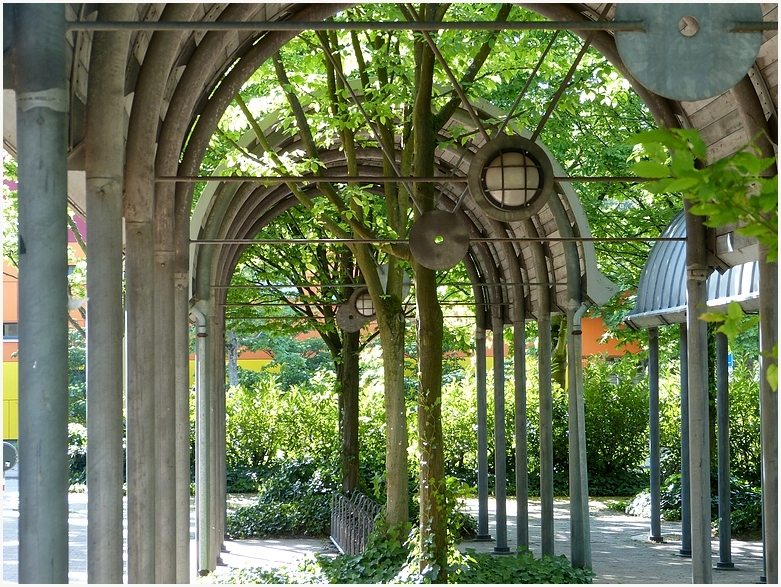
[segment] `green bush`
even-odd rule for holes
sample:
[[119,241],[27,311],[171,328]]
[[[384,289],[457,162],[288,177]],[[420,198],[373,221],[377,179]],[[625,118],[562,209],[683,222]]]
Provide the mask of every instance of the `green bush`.
[[545,556],[536,560],[530,551],[521,551],[512,556],[497,557],[489,553],[477,553],[469,548],[465,553],[459,556],[455,565],[450,570],[448,582],[458,584],[511,584],[590,583],[595,574],[591,570],[573,568],[565,556]]
[[296,536],[327,536],[330,528],[330,505],[331,495],[338,487],[336,466],[320,467],[311,457],[287,462],[282,465],[267,472],[267,477],[260,479],[258,505],[239,508],[228,516],[226,531],[231,538]]
[[69,469],[69,482],[71,485],[78,484],[85,484],[87,477],[87,428],[81,424],[72,422],[68,424],[68,447]]
[[[730,506],[731,532],[735,535],[739,535],[755,533],[761,529],[761,491],[743,479],[732,477],[730,481]],[[667,520],[681,520],[682,496],[681,474],[674,474],[667,478],[662,486],[660,494],[660,510],[663,518]],[[650,496],[647,489],[635,497],[626,508],[626,513],[645,516],[650,515]],[[711,477],[711,517],[714,527],[718,527],[719,514],[718,509],[718,476],[712,472]]]

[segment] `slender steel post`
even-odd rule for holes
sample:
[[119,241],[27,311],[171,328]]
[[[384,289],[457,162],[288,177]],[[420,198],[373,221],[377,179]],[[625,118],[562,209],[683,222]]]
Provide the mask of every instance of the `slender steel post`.
[[210,447],[211,425],[211,395],[208,377],[208,361],[207,326],[205,314],[198,308],[194,306],[190,310],[190,314],[196,324],[196,475],[196,531],[197,553],[197,571],[199,575],[206,575],[213,569],[211,558],[211,521],[212,517],[211,498],[211,452]]
[[728,341],[725,334],[717,331],[716,335],[717,387],[717,422],[718,444],[718,488],[719,510],[719,559],[716,566],[720,569],[730,569],[734,568],[731,555],[730,473],[729,426],[729,386],[728,361]]
[[694,583],[712,583],[711,543],[710,471],[707,334],[707,325],[700,317],[707,302],[706,282],[708,274],[706,242],[703,217],[693,215],[689,210],[691,203],[685,200],[687,235],[687,327],[689,335],[688,362],[691,490],[692,542],[692,577]]
[[691,557],[691,509],[689,449],[690,444],[689,431],[688,357],[688,340],[686,324],[680,323],[680,362],[681,412],[681,465],[682,537],[681,548],[677,554],[682,557]]
[[507,541],[506,492],[506,445],[505,402],[504,393],[505,389],[504,356],[504,324],[500,309],[493,313],[492,325],[493,337],[494,381],[494,439],[495,457],[494,461],[495,473],[496,525],[496,542],[493,553],[509,553]]
[[22,463],[19,475],[19,583],[68,583],[68,464],[67,457],[68,381],[67,270],[67,120],[65,10],[62,4],[18,4],[16,8],[16,58],[15,77],[18,150],[19,266],[19,456]]
[[492,540],[489,530],[488,501],[488,467],[487,444],[487,410],[486,369],[486,330],[477,325],[475,334],[476,340],[475,351],[476,357],[477,432],[478,449],[478,529],[476,539],[482,541]]
[[190,446],[190,412],[189,408],[190,392],[189,357],[189,325],[188,318],[189,306],[187,280],[189,275],[176,273],[176,282],[175,357],[175,421],[176,437],[175,441],[176,473],[176,584],[192,584],[190,557],[190,472],[191,453]]
[[592,567],[591,552],[588,483],[585,419],[585,406],[583,381],[582,336],[582,318],[588,307],[586,303],[581,303],[571,298],[568,310],[568,344],[570,349],[569,384],[570,418],[575,421],[575,425],[570,424],[570,448],[571,462],[577,463],[577,468],[570,466],[571,534],[571,554],[572,566],[580,568],[588,568]]
[[[516,501],[517,511],[516,522],[517,548],[529,549],[528,509],[527,418],[525,352],[526,343],[525,334],[525,322],[517,319],[513,325],[514,357],[515,411],[516,472]],[[523,316],[523,297],[516,295],[515,302],[522,307],[516,309],[519,315]]]
[[778,583],[778,409],[778,391],[773,391],[767,380],[768,366],[774,362],[770,356],[774,345],[778,343],[778,262],[766,263],[766,247],[760,247],[760,286],[761,306],[760,341],[760,408],[762,459],[763,528],[765,559],[765,576],[768,584]]
[[[90,62],[91,81],[89,85],[85,127],[86,208],[89,221],[87,228],[88,255],[87,288],[90,300],[87,306],[86,346],[88,451],[87,455],[88,517],[87,576],[90,583],[123,583],[123,446],[124,432],[123,409],[123,340],[124,324],[122,292],[122,212],[125,121],[123,117],[125,72],[130,34],[96,32],[93,38]],[[129,4],[112,4],[103,6],[98,16],[103,19],[131,19],[136,7]]]
[[659,407],[659,354],[658,327],[652,327],[648,329],[649,339],[649,434],[651,519],[649,539],[654,542],[664,542],[661,529],[660,490],[660,430]]
[[539,348],[538,353],[539,366],[540,438],[540,486],[541,508],[541,549],[542,555],[553,555],[555,538],[554,529],[553,502],[553,447],[552,424],[552,394],[551,359],[552,345],[550,312],[542,307],[538,321]]

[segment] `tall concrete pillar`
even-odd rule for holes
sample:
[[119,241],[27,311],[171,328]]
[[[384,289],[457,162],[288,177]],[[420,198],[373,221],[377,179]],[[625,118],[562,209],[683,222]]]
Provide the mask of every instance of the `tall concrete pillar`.
[[[500,306],[495,305],[492,324],[493,338],[494,380],[494,426],[495,474],[496,526],[496,543],[494,549],[494,553],[509,553],[507,542],[506,491],[506,438],[505,413],[505,401],[504,394],[505,390],[504,355],[504,325]],[[493,302],[498,305],[498,299]]]
[[[124,377],[123,344],[124,322],[122,291],[122,214],[125,119],[123,114],[125,75],[130,32],[112,32],[94,32],[90,59],[90,79],[85,126],[86,209],[89,220],[87,227],[88,256],[87,287],[90,301],[87,306],[86,346],[88,450],[87,454],[88,518],[87,575],[89,583],[123,583],[123,494],[124,452],[123,389]],[[108,4],[101,6],[98,19],[124,21],[133,19],[135,7],[130,4]]]
[[554,529],[553,502],[553,426],[552,421],[553,405],[552,394],[551,359],[552,345],[550,312],[545,308],[541,308],[538,323],[539,346],[538,350],[539,370],[539,379],[540,463],[541,530],[541,549],[542,555],[553,555],[555,538]]
[[19,478],[19,583],[68,583],[68,463],[66,459],[68,408],[67,243],[67,120],[65,13],[63,4],[20,4],[16,7],[15,48],[16,53],[15,86],[17,103],[19,250],[19,455],[21,464]]

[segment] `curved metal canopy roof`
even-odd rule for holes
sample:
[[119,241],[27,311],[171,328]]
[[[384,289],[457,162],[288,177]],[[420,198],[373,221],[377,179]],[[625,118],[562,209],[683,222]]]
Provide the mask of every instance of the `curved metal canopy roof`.
[[[641,275],[637,295],[637,305],[624,321],[631,327],[638,329],[685,322],[687,307],[686,258],[686,245],[684,241],[661,241],[654,245]],[[722,273],[714,272],[708,277],[707,286],[708,309],[721,310],[732,301],[738,302],[745,312],[756,312],[759,308],[759,264],[755,261],[731,267]],[[660,236],[667,238],[681,238],[686,236],[685,214],[680,212]]]

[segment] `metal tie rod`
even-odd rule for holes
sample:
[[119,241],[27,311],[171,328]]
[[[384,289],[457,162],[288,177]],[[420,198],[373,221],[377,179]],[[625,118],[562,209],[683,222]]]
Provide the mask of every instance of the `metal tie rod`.
[[[416,31],[466,30],[508,30],[512,31],[533,30],[600,30],[645,32],[643,20],[611,21],[511,21],[507,22],[485,21],[439,22],[414,22],[410,21],[376,22],[302,21],[285,21],[68,21],[66,26],[70,30],[99,31],[121,31],[126,30],[149,31],[235,31],[246,30],[262,32],[273,31],[322,31],[333,30],[356,31],[370,30],[391,31],[407,30]],[[744,33],[778,29],[778,21],[740,21],[735,23],[725,32],[736,33]]]
[[[155,181],[162,183],[184,183],[217,182],[233,183],[254,182],[264,184],[303,183],[320,183],[324,182],[339,183],[398,183],[402,182],[423,183],[468,183],[468,176],[439,176],[417,177],[381,176],[270,176],[232,176],[157,176]],[[658,181],[658,178],[645,178],[633,176],[616,176],[612,177],[598,176],[556,176],[553,181],[564,183],[641,183]]]
[[[351,239],[347,238],[285,239],[238,239],[190,239],[190,244],[216,245],[284,245],[289,244],[293,245],[310,244],[408,244],[409,240],[401,239]],[[470,238],[469,242],[473,243],[480,242],[490,243],[497,242],[659,242],[676,241],[685,242],[688,237],[542,237],[484,237]]]
[[279,21],[70,21],[66,22],[69,30],[110,31],[132,30],[155,31],[178,31],[182,30],[203,31],[227,31],[248,30],[261,32],[272,31],[326,31],[333,30],[356,31],[370,30],[391,31],[409,30],[414,31],[463,30],[590,30],[645,31],[644,22],[639,20],[597,22],[593,21],[511,21],[507,22],[487,21],[433,22],[393,21],[372,22],[307,21],[283,20]]

